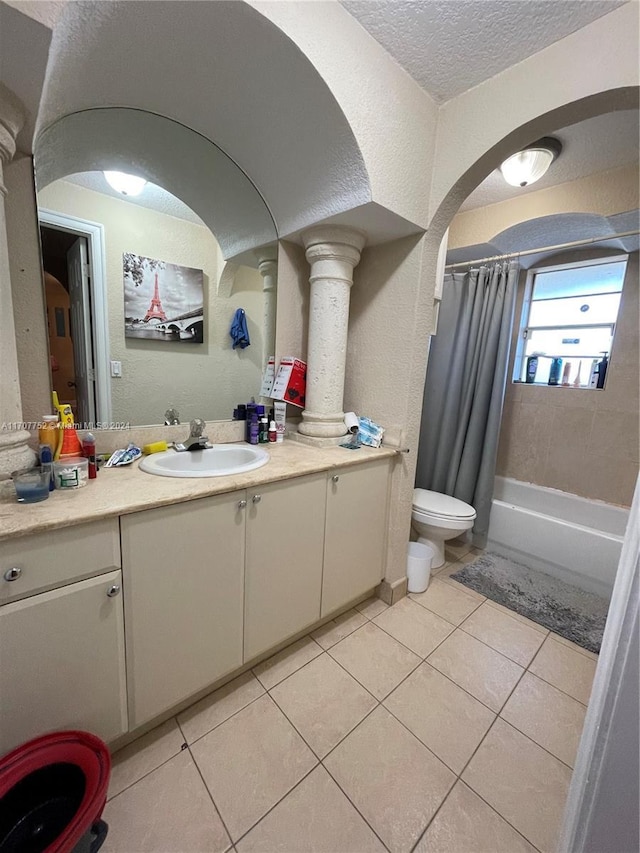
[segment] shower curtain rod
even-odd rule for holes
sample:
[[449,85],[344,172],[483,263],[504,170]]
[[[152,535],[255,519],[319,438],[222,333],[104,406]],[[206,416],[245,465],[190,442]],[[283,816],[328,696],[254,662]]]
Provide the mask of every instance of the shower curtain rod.
[[640,234],[640,229],[633,230],[604,236],[569,242],[533,249],[482,258],[480,259],[450,264],[445,265],[445,270],[456,269],[456,268],[470,266],[514,258],[518,258],[522,256],[558,250],[567,248],[571,248],[598,243],[608,240],[617,239]]

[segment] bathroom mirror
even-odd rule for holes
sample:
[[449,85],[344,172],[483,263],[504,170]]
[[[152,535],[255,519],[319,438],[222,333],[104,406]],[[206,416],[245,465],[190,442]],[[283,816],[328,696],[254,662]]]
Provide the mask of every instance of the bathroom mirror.
[[[71,404],[78,423],[143,425],[163,423],[167,409],[176,410],[182,424],[197,416],[212,421],[229,419],[236,404],[258,396],[266,358],[274,353],[277,268],[276,228],[262,197],[240,168],[209,140],[170,119],[137,110],[100,108],[65,117],[38,136],[35,159],[52,385],[61,399]],[[109,185],[104,171],[122,172],[146,180],[138,195],[125,194]]]

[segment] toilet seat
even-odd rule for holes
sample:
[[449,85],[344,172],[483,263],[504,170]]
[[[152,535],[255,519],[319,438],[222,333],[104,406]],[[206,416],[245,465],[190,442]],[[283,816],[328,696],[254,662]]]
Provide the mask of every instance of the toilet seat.
[[476,518],[476,512],[473,507],[460,500],[453,497],[429,490],[415,488],[413,495],[413,511],[417,516],[421,516],[426,519],[470,521]]

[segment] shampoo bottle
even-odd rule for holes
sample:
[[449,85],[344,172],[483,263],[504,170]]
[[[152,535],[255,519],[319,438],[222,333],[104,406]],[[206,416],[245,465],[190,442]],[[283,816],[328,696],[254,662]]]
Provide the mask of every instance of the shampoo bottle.
[[88,432],[83,441],[83,455],[88,459],[88,479],[95,479],[97,475],[96,448],[95,436]]
[[556,386],[560,384],[561,375],[563,359],[557,357],[552,359],[548,382],[549,385]]
[[255,411],[250,422],[249,433],[249,444],[255,445],[259,443],[259,424],[257,415]]

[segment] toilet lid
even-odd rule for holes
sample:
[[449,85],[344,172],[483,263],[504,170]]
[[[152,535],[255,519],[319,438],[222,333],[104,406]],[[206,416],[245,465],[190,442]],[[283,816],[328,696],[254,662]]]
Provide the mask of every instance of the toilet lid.
[[450,496],[436,492],[424,489],[416,488],[413,494],[413,508],[420,512],[444,518],[454,518],[463,519],[474,518],[476,515],[475,509],[471,506],[460,500]]

